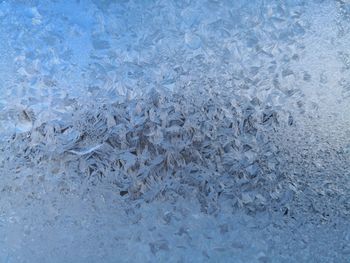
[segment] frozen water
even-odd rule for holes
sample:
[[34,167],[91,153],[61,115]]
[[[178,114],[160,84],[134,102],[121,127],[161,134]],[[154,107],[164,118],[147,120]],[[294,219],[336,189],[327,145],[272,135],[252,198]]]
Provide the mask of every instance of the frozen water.
[[350,257],[350,73],[350,3],[346,1],[218,1],[214,0],[96,1],[33,0],[29,1],[0,1],[0,262],[347,262]]

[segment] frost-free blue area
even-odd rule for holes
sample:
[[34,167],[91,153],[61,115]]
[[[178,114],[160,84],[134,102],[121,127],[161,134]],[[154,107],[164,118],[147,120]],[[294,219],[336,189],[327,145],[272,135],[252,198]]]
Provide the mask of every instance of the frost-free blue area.
[[350,154],[350,2],[345,0],[329,1],[101,1],[34,1],[0,1],[0,262],[347,262],[350,256],[350,176],[349,172]]

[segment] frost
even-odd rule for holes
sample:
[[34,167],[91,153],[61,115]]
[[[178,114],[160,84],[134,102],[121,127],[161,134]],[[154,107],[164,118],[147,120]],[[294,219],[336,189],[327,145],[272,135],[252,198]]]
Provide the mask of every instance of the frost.
[[350,30],[348,1],[164,1],[88,1],[1,1],[0,9],[0,193],[0,262],[45,262],[49,259],[53,262],[166,262],[206,261],[225,262],[314,261],[345,262],[348,255],[349,201],[350,103],[349,56]]
[[[115,191],[122,192],[132,200],[141,199],[149,201],[162,198],[169,199],[168,194],[186,197],[188,192],[195,192],[204,213],[219,213],[221,200],[231,200],[232,206],[245,207],[250,211],[260,209],[277,200],[282,193],[269,195],[271,191],[276,193],[281,190],[279,185],[288,179],[281,175],[278,180],[268,177],[266,173],[272,169],[276,174],[282,164],[278,159],[278,149],[268,142],[271,128],[280,126],[283,120],[277,121],[277,115],[267,125],[267,120],[274,115],[265,113],[267,106],[255,99],[251,100],[242,96],[237,96],[236,101],[221,92],[220,97],[210,89],[200,96],[194,96],[194,92],[185,90],[180,93],[172,93],[153,90],[148,94],[109,105],[105,104],[77,105],[71,114],[72,118],[44,123],[27,133],[26,138],[18,137],[11,143],[15,145],[20,140],[26,145],[26,152],[16,155],[30,162],[36,162],[36,158],[31,157],[34,150],[37,156],[42,156],[42,162],[49,162],[51,166],[61,165],[67,169],[64,173],[73,175],[77,173],[79,177],[97,179],[103,181],[113,173],[115,177]],[[76,169],[73,162],[79,162],[79,170]]]
[[185,42],[190,48],[195,50],[196,49],[200,48],[201,44],[201,42],[200,37],[193,33],[186,33],[185,36]]
[[103,145],[101,144],[99,144],[99,145],[91,147],[85,148],[85,149],[69,150],[69,152],[79,155],[85,155],[91,153],[92,153],[98,149]]

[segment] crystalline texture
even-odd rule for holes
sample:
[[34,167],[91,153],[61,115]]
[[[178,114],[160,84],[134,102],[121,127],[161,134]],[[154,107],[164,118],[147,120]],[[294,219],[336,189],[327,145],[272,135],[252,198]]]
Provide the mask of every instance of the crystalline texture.
[[215,1],[166,1],[94,1],[34,0],[30,1],[1,1],[0,6],[0,242],[0,262],[207,262],[281,262],[345,262],[349,255],[349,173],[350,117],[349,58],[350,30],[348,1]]

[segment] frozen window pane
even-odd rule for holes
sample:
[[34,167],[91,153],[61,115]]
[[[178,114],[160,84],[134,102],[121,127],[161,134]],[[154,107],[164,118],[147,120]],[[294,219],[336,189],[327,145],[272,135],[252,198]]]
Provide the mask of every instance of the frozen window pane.
[[1,1],[0,6],[0,234],[0,262],[271,262],[344,262],[350,257],[350,50],[350,2],[344,0],[332,1],[264,1],[260,0],[246,1],[187,0],[175,1],[96,1],[33,0],[29,1]]

